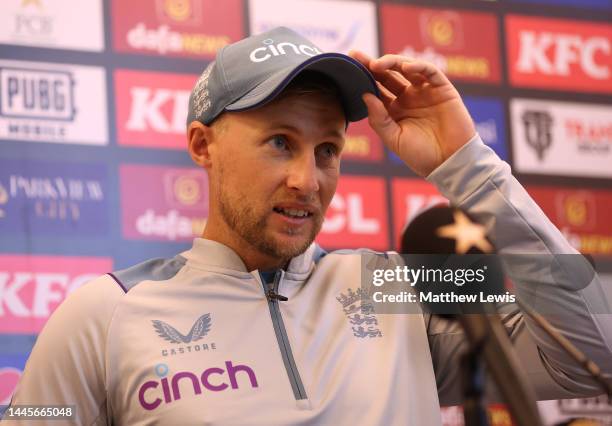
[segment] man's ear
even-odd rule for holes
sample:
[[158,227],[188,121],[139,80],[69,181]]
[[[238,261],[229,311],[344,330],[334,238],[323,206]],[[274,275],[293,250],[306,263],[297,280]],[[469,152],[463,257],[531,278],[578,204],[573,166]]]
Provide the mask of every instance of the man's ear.
[[208,169],[211,165],[211,161],[209,149],[212,138],[212,129],[208,126],[198,121],[194,121],[190,123],[187,131],[188,143],[188,151],[193,161],[198,165]]

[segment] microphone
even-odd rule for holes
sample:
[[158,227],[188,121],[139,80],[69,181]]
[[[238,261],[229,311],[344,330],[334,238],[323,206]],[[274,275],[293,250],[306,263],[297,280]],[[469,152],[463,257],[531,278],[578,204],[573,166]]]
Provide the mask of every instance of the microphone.
[[[426,269],[449,269],[457,271],[466,267],[478,270],[487,270],[485,284],[490,292],[498,294],[504,290],[504,283],[501,265],[496,256],[490,256],[494,250],[492,244],[487,240],[484,226],[477,223],[466,213],[455,207],[433,207],[417,216],[404,231],[401,242],[401,251],[406,262],[414,268],[419,264]],[[527,378],[513,349],[512,344],[498,316],[493,303],[479,303],[480,298],[470,298],[469,302],[449,303],[426,303],[426,308],[447,318],[458,320],[464,331],[474,355],[479,353],[484,359],[489,371],[508,406],[513,417],[519,425],[532,426],[542,425],[537,408],[535,392],[528,385]],[[465,296],[475,296],[475,289],[481,287],[472,284],[457,286],[453,283],[416,283],[415,288],[422,293],[426,291],[441,294],[448,291],[449,285],[454,293],[460,293]],[[467,409],[465,413],[467,421],[468,415]]]

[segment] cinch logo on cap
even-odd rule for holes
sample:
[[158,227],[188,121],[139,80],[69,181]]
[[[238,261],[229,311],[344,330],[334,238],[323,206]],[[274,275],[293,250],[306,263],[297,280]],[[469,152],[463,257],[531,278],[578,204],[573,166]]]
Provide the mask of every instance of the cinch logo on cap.
[[293,52],[297,55],[305,55],[311,57],[323,53],[318,48],[304,44],[296,45],[290,42],[282,42],[274,45],[274,40],[270,39],[266,39],[261,42],[266,46],[257,48],[251,51],[249,57],[250,60],[255,63],[265,62],[273,56],[285,55]]

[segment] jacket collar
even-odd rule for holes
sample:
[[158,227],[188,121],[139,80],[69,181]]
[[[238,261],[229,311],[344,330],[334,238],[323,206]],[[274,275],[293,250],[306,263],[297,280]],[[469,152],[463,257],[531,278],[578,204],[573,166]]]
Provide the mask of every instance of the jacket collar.
[[[238,272],[249,273],[244,263],[238,254],[226,245],[212,240],[201,238],[195,238],[191,249],[182,253],[182,256],[186,258],[192,265],[205,269],[216,268],[231,270]],[[322,251],[316,243],[312,243],[305,252],[298,256],[291,259],[286,272],[290,274],[300,275],[309,274],[314,266],[314,255]]]

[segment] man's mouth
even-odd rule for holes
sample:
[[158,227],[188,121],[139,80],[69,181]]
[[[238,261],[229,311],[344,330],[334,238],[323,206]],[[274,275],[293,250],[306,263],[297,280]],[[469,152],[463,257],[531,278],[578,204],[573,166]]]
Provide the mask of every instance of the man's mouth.
[[309,211],[301,209],[290,208],[274,207],[273,209],[275,212],[283,215],[290,218],[305,218],[310,217],[314,214],[313,213]]

